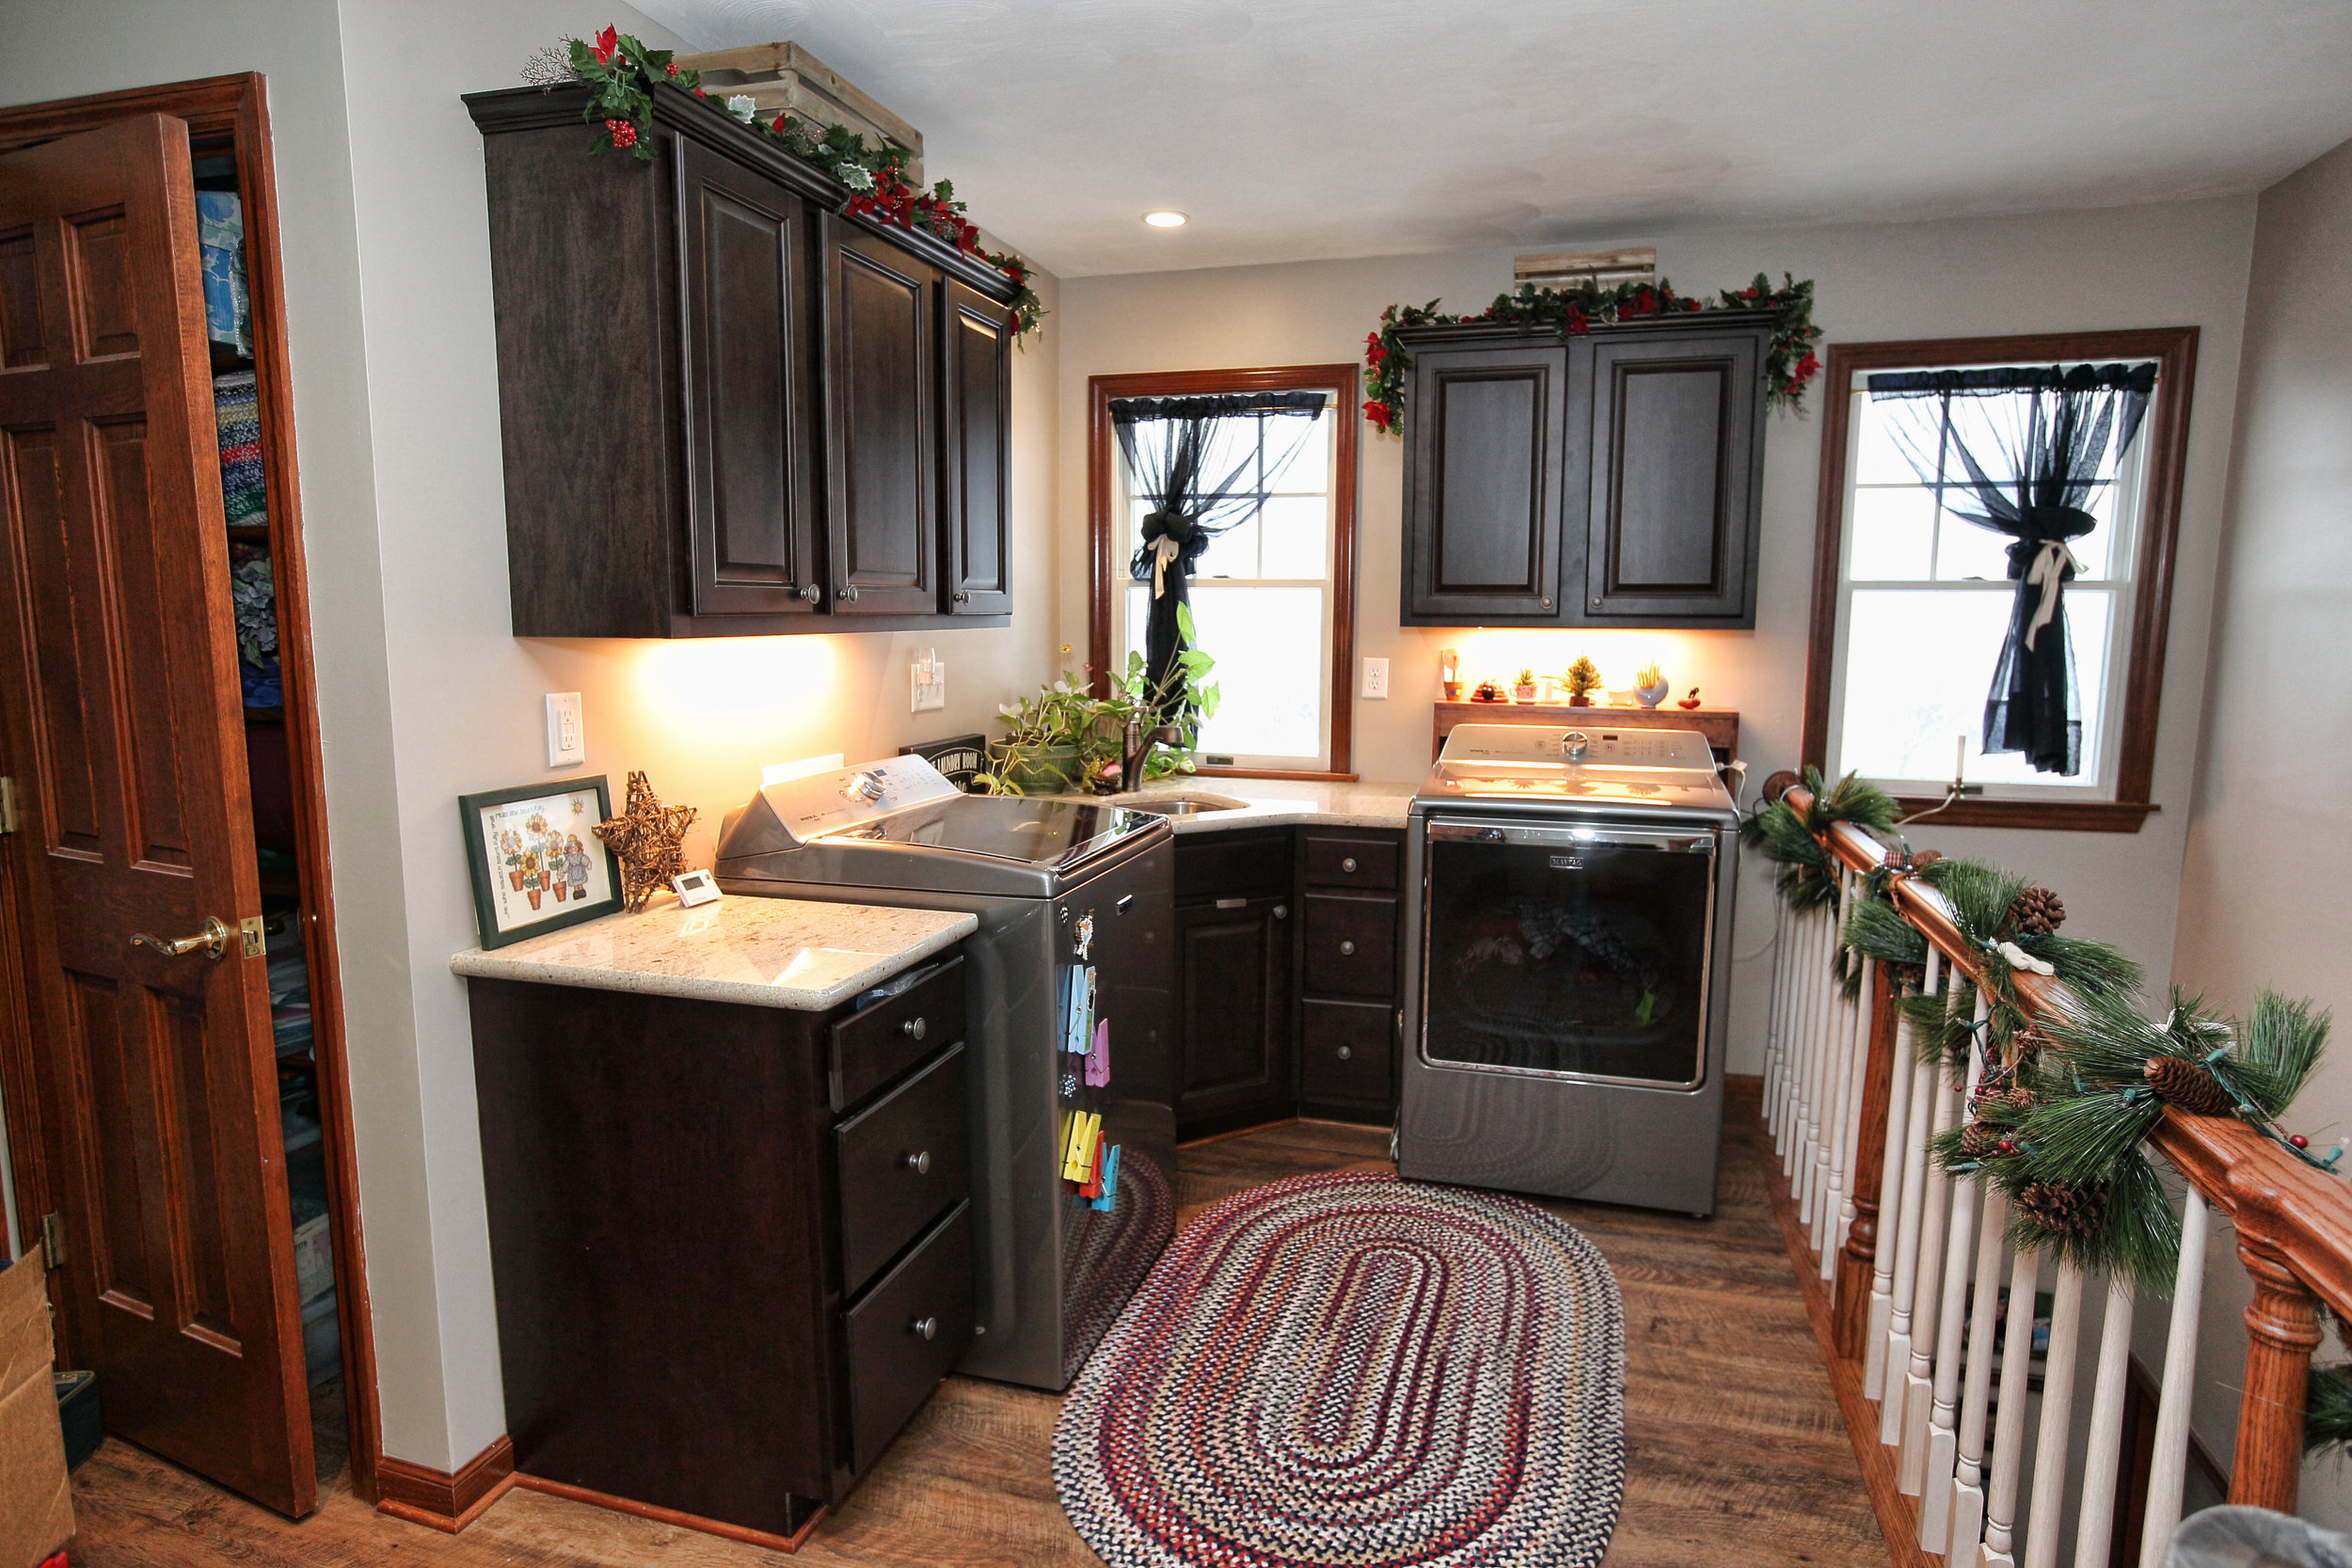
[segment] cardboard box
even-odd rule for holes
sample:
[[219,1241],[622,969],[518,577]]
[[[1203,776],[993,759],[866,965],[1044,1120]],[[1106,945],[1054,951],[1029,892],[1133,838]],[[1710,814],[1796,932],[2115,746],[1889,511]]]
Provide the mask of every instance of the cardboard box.
[[675,64],[701,71],[705,92],[721,103],[731,95],[751,96],[763,121],[785,110],[822,126],[840,125],[865,137],[869,146],[895,145],[908,152],[907,179],[919,189],[923,184],[923,138],[920,132],[797,44],[789,40],[676,56]]
[[0,1568],[37,1568],[67,1543],[75,1530],[56,1391],[50,1308],[41,1259],[37,1250],[0,1274]]

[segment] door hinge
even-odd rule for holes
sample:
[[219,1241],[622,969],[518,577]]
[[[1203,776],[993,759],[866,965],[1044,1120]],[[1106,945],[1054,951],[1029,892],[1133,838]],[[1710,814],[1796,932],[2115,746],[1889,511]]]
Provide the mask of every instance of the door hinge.
[[0,777],[0,834],[13,833],[18,831],[15,781],[8,777]]
[[248,958],[266,957],[266,939],[263,916],[252,916],[239,920],[239,928],[242,935],[242,956]]
[[66,1259],[66,1237],[64,1217],[61,1212],[51,1212],[42,1216],[40,1223],[40,1244],[44,1269],[53,1270],[62,1267]]

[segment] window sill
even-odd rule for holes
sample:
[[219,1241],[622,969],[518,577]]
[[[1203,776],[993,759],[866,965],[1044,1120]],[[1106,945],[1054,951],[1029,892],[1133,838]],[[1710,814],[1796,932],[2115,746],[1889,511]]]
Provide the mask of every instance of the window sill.
[[1313,771],[1293,771],[1232,768],[1199,767],[1187,777],[1249,779],[1349,784],[1359,783],[1359,775],[1352,772]]
[[[2146,818],[2162,808],[2147,802],[2020,800],[1963,800],[1924,817],[1915,825],[1923,830],[1938,826],[2133,833],[2139,832]],[[1937,798],[1896,798],[1901,816],[1929,812],[1937,805]]]

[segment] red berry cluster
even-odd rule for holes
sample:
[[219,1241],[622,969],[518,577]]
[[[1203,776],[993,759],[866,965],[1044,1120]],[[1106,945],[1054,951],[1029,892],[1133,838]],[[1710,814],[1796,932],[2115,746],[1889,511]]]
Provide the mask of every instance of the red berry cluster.
[[633,147],[639,139],[637,130],[633,123],[626,119],[609,119],[605,124],[613,148],[625,150]]

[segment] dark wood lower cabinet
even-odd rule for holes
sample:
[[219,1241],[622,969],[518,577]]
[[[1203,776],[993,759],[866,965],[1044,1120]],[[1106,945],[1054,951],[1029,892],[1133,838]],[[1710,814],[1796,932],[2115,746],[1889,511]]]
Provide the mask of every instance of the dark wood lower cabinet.
[[[951,958],[929,981],[863,1012],[813,1013],[481,978],[468,982],[504,1398],[516,1470],[570,1487],[785,1538],[845,1495],[967,1350],[975,1324],[961,963]],[[930,1049],[894,1058],[878,1073],[845,1078],[844,1057],[870,1058],[921,1015]]]
[[1301,1002],[1300,1099],[1303,1114],[1359,1120],[1361,1113],[1393,1112],[1397,1013],[1392,1004],[1310,998]]
[[1179,903],[1176,918],[1180,975],[1177,996],[1181,1070],[1177,1109],[1180,1137],[1287,1117],[1295,1099],[1292,1044],[1290,899],[1279,895]]

